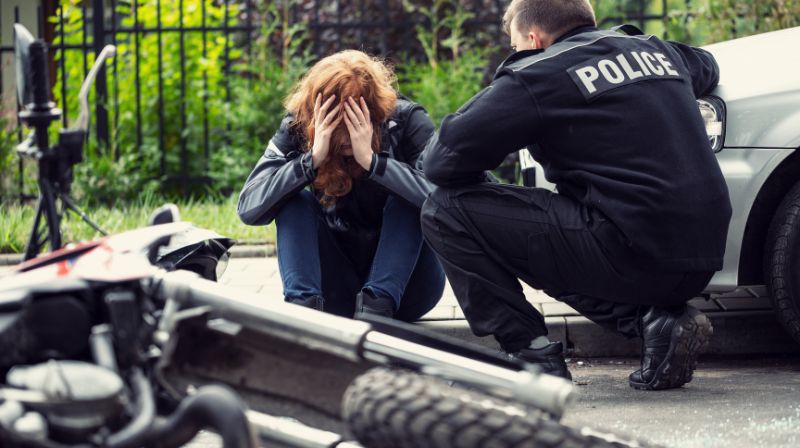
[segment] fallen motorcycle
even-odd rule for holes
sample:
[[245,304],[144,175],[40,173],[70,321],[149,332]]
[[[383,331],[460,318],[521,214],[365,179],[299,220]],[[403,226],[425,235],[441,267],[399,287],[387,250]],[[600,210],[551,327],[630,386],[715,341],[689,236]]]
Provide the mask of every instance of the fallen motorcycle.
[[[143,228],[56,252],[48,257],[27,262],[0,278],[0,373],[6,376],[0,391],[0,440],[13,446],[50,447],[178,447],[191,440],[202,427],[221,434],[225,447],[255,447],[254,432],[262,441],[289,447],[348,447],[360,446],[381,447],[578,446],[644,446],[638,443],[595,432],[561,425],[558,421],[572,397],[572,384],[559,378],[540,374],[533,366],[505,360],[484,349],[420,331],[415,327],[384,320],[355,321],[284,303],[263,304],[263,297],[203,279],[191,271],[167,271],[155,265],[159,249],[190,226],[185,222]],[[335,422],[340,431],[323,428],[331,423],[301,423],[292,409],[304,411],[313,420],[315,413]],[[245,409],[244,402],[259,411]]]

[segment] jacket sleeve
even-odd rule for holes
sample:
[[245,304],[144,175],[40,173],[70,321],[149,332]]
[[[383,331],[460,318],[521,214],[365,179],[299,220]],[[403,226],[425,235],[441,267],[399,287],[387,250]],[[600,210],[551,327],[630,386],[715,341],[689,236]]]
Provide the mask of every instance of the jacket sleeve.
[[283,120],[278,131],[270,141],[264,153],[249,176],[239,196],[237,207],[237,212],[243,223],[250,225],[266,225],[272,221],[286,200],[299,192],[313,181],[315,174],[310,153],[301,153],[297,139],[292,136],[289,127],[292,118],[288,116]]
[[404,127],[402,138],[396,151],[405,154],[405,161],[396,160],[383,153],[374,155],[368,178],[403,199],[420,208],[434,187],[416,166],[416,162],[434,131],[434,126],[425,110],[419,106],[415,106],[411,111],[408,116],[402,123]]
[[534,142],[541,119],[535,99],[513,73],[504,72],[489,86],[477,94],[455,113],[445,117],[438,133],[431,138],[423,154],[422,168],[429,181],[443,187],[455,187],[487,181],[486,171],[494,169],[503,161],[506,155]]
[[667,42],[678,54],[689,71],[691,78],[694,93],[697,98],[709,93],[717,86],[720,76],[720,71],[717,63],[712,54],[705,50],[680,43],[674,42]]

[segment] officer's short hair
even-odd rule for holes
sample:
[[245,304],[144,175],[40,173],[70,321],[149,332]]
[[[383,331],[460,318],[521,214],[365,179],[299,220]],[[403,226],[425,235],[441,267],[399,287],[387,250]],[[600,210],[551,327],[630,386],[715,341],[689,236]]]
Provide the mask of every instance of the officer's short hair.
[[582,25],[596,25],[595,15],[592,7],[588,0],[512,0],[505,12],[503,19],[503,24],[506,34],[511,34],[511,23],[516,16],[517,20],[516,26],[519,31],[526,32],[534,26],[551,35],[563,33]]

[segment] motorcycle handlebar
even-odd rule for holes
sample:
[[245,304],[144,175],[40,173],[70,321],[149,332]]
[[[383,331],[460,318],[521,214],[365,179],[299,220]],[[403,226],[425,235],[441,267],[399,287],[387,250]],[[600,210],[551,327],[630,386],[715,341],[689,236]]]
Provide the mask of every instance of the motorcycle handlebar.
[[115,56],[117,48],[113,45],[106,45],[101,52],[95,61],[91,69],[85,79],[80,89],[78,98],[80,106],[80,113],[75,126],[79,129],[85,131],[88,129],[89,115],[89,111],[88,97],[91,86],[103,65],[106,60]]
[[378,331],[366,322],[351,320],[284,303],[271,303],[265,307],[263,296],[238,290],[205,280],[186,272],[168,272],[157,278],[157,294],[168,302],[161,322],[168,322],[162,329],[169,332],[174,324],[172,320],[178,307],[174,302],[185,307],[207,307],[214,317],[225,319],[263,333],[356,362],[368,361],[380,365],[394,366],[401,365],[430,375],[471,385],[494,395],[519,401],[560,416],[573,399],[573,385],[566,380],[520,367],[516,370],[482,361],[480,357],[470,358],[468,349],[458,354],[410,341]]

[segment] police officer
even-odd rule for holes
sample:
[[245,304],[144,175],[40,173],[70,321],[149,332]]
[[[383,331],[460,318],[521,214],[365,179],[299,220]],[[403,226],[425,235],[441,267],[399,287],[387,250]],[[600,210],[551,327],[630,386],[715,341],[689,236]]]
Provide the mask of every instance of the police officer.
[[[492,83],[445,120],[424,151],[422,166],[427,177],[439,187],[424,204],[422,218],[424,236],[439,257],[474,334],[494,336],[508,355],[541,365],[547,372],[570,378],[560,343],[549,341],[543,317],[525,299],[518,278],[564,302],[598,324],[629,337],[643,338],[641,368],[629,375],[630,386],[640,389],[677,388],[691,380],[698,353],[706,347],[713,330],[707,317],[685,303],[701,291],[722,263],[731,208],[726,185],[709,143],[695,99],[711,91],[719,81],[718,66],[709,52],[649,36],[631,36],[598,29],[589,0],[512,0],[503,21],[515,52],[499,68]],[[506,155],[526,145],[559,192],[485,182],[485,171],[496,167]]]

